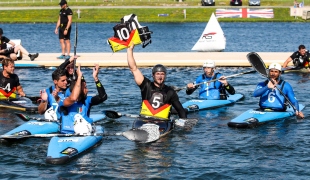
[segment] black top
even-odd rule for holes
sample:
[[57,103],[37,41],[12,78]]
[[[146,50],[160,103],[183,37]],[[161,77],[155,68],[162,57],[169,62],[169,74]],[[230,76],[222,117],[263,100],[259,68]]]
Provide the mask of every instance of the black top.
[[59,13],[60,19],[60,24],[64,24],[63,25],[65,29],[66,27],[65,25],[69,24],[68,23],[68,16],[72,16],[73,14],[72,10],[68,7],[65,9],[61,9]]
[[11,73],[10,78],[7,78],[3,76],[3,71],[1,71],[0,76],[0,92],[4,95],[11,93],[14,93],[17,89],[18,86],[20,86],[19,79],[17,75],[16,74],[12,74]]
[[167,104],[169,104],[173,106],[178,113],[179,117],[182,118],[187,118],[187,117],[186,113],[179,100],[179,98],[176,92],[172,87],[164,85],[160,88],[158,87],[152,82],[147,78],[144,75],[144,79],[141,85],[139,86],[141,90],[142,101],[144,100],[148,100],[150,104],[151,104],[155,103],[155,105],[159,105],[157,103],[160,103],[160,105]]
[[7,49],[7,43],[11,40],[7,38],[8,37],[2,36],[0,40],[0,50],[5,49]]
[[290,57],[292,58],[293,61],[293,64],[297,67],[305,67],[308,63],[309,61],[310,63],[310,55],[308,51],[307,50],[304,56],[301,55],[299,51],[294,52]]

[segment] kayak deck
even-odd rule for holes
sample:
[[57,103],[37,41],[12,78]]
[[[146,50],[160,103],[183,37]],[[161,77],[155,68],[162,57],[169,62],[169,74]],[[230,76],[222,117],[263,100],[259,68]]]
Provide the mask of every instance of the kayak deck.
[[70,161],[80,155],[95,147],[96,147],[101,144],[103,137],[103,128],[100,126],[96,126],[96,128],[95,132],[97,135],[78,136],[64,137],[55,137],[51,138],[48,148],[46,160],[46,163],[53,164],[64,164]]
[[159,126],[159,128],[160,138],[168,134],[173,130],[174,126],[174,122],[170,120],[162,120],[152,119],[140,117],[141,118],[136,119],[133,124],[133,129],[138,129],[144,125],[149,123],[151,124],[155,124]]
[[[261,124],[264,123],[273,121],[289,117],[294,116],[295,116],[295,112],[294,112],[293,108],[289,107],[286,111],[282,112],[272,111],[263,111],[255,109],[250,109],[233,119],[227,124],[229,127],[240,128],[251,128],[256,127]],[[304,107],[304,105],[300,104],[299,105],[299,110],[302,110]]]
[[233,95],[229,95],[227,99],[228,100],[214,100],[200,99],[196,99],[190,100],[182,104],[183,107],[186,111],[191,112],[208,109],[215,108],[232,104],[239,100],[243,98],[243,95],[241,94],[235,94]]

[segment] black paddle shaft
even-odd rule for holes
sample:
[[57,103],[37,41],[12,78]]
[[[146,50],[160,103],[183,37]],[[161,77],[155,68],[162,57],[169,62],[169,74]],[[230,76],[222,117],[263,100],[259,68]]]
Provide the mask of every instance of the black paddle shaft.
[[[76,55],[77,42],[78,36],[78,30],[77,23],[75,23],[75,36],[74,51],[74,55],[75,57]],[[76,58],[74,57],[74,61],[73,68],[74,66],[73,76],[73,80],[77,79],[76,78],[75,76],[76,66]]]
[[[254,69],[258,72],[263,76],[265,77],[274,84],[276,83],[271,79],[269,78],[267,70],[265,64],[262,60],[260,56],[256,53],[254,52],[250,52],[252,53],[247,54],[247,58],[250,63]],[[287,101],[295,111],[299,111],[296,108],[284,93],[276,86],[275,86],[280,93]]]

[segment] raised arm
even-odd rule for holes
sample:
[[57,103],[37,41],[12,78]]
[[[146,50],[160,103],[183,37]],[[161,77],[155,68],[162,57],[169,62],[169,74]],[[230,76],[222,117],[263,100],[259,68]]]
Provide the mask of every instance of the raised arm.
[[127,56],[128,66],[131,72],[133,73],[136,84],[139,86],[141,85],[144,79],[144,77],[140,70],[138,69],[133,55],[134,43],[131,43],[130,47],[128,47],[127,52]]
[[92,105],[96,105],[101,103],[105,101],[107,99],[107,95],[103,86],[99,80],[98,78],[99,68],[99,64],[95,64],[95,67],[93,69],[93,77],[97,88],[98,94],[98,95],[92,97],[91,102]]
[[77,71],[77,76],[78,76],[74,86],[70,95],[70,96],[64,99],[64,103],[63,103],[65,107],[69,107],[70,106],[77,101],[78,98],[81,92],[81,85],[82,73],[80,69],[80,65],[79,63],[76,73]]

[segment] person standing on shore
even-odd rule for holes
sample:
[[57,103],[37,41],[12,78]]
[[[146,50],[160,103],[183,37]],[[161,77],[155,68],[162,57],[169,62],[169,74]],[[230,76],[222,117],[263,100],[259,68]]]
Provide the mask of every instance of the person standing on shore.
[[305,46],[304,45],[300,45],[298,48],[298,51],[294,52],[285,62],[284,61],[283,68],[286,68],[289,62],[293,61],[295,68],[309,68],[310,57],[310,53],[307,51]]
[[59,34],[59,39],[61,47],[62,53],[57,59],[69,59],[70,57],[71,44],[70,41],[71,28],[73,12],[72,11],[68,6],[66,0],[60,0],[62,1],[58,4],[61,6],[61,10],[59,12],[59,17],[56,26],[55,30],[55,34]]

